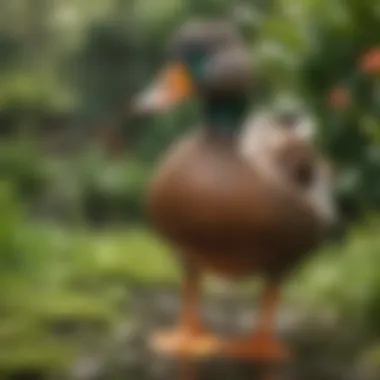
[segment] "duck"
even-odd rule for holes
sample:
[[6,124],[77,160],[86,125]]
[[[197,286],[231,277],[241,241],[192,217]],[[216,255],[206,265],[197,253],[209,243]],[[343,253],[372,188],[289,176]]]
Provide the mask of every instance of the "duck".
[[[320,172],[324,183],[331,183],[326,168],[313,149],[310,140],[295,132],[296,128],[288,128],[289,121],[277,120],[268,127],[264,121],[249,122],[251,134],[246,133],[247,119],[254,96],[255,81],[251,56],[247,44],[234,26],[224,21],[195,20],[184,24],[174,35],[169,44],[169,55],[162,70],[148,88],[136,96],[133,107],[134,113],[154,116],[161,115],[189,100],[197,101],[199,122],[191,131],[174,142],[158,165],[149,186],[146,204],[148,214],[156,231],[173,249],[182,264],[184,275],[182,294],[183,304],[178,327],[171,331],[157,332],[152,339],[153,348],[169,355],[195,358],[221,356],[250,360],[284,361],[291,357],[291,351],[276,335],[276,317],[281,297],[283,283],[300,262],[321,245],[325,238],[329,217],[319,212],[320,207],[311,190]],[[259,307],[257,323],[250,336],[228,340],[222,339],[206,329],[200,317],[201,281],[205,273],[236,281],[253,276],[260,276],[264,281]]]

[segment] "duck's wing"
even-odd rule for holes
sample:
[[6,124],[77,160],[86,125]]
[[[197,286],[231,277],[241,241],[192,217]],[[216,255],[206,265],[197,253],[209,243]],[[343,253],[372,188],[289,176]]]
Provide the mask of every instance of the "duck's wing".
[[[323,224],[334,224],[338,218],[337,207],[334,196],[334,190],[335,180],[328,162],[321,156],[312,152],[315,148],[313,141],[313,127],[308,120],[301,119],[291,129],[285,128],[270,114],[257,114],[248,119],[243,133],[241,137],[239,149],[244,157],[266,181],[270,181],[273,185],[279,188],[290,189],[299,195],[300,200],[306,201],[312,208]],[[311,178],[302,183],[297,183],[297,174],[307,174],[308,170]]]
[[307,192],[307,198],[315,210],[325,222],[328,225],[333,225],[338,222],[339,218],[338,208],[335,196],[335,178],[328,162],[320,158],[315,164],[315,177],[313,182]]
[[240,137],[238,149],[242,157],[254,168],[256,173],[262,176],[264,180],[272,181],[278,186],[283,186],[287,185],[283,172],[279,166],[275,162],[274,152],[285,143],[283,141],[285,136],[284,132],[280,129],[272,115],[267,113],[252,114],[247,120]]

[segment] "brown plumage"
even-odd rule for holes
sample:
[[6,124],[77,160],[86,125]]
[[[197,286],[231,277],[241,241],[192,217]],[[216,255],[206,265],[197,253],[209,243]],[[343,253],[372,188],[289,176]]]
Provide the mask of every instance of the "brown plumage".
[[[275,128],[272,134],[258,136],[255,147],[242,148],[244,120],[248,111],[249,91],[253,84],[252,65],[239,35],[232,27],[223,23],[198,23],[186,25],[176,36],[171,46],[171,61],[175,63],[153,87],[135,104],[138,111],[155,112],[167,109],[190,94],[194,95],[200,100],[202,121],[199,129],[174,144],[160,164],[151,185],[147,201],[148,211],[158,231],[176,250],[183,259],[187,273],[184,291],[185,303],[181,331],[160,336],[157,342],[160,349],[173,353],[184,353],[189,355],[220,354],[250,358],[283,359],[287,352],[274,337],[274,307],[278,298],[279,281],[307,254],[323,241],[326,223],[318,212],[310,194],[316,175],[317,158],[310,144],[285,129]],[[196,311],[199,296],[198,275],[200,270],[207,270],[227,277],[238,278],[251,275],[263,275],[269,280],[263,297],[262,314],[257,331],[253,337],[244,342],[224,343],[204,333]]]
[[[166,239],[180,247],[179,253],[219,274],[232,277],[257,273],[272,276],[279,276],[292,264],[315,246],[321,239],[321,224],[309,204],[304,200],[290,187],[274,187],[270,181],[263,179],[251,165],[247,163],[238,151],[225,142],[211,137],[206,134],[199,133],[180,142],[168,155],[152,183],[148,201],[148,209],[158,229]],[[279,158],[285,155],[288,162],[283,158],[279,164],[289,173],[290,181],[306,167],[310,168],[310,161],[298,162],[291,161],[294,157],[295,151],[288,152],[288,145],[279,153]]]

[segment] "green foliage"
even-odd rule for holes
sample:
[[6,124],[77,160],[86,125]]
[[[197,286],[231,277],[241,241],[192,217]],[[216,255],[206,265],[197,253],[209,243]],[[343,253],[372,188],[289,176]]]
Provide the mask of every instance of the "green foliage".
[[69,365],[76,356],[77,345],[69,346],[58,340],[46,328],[50,326],[73,321],[77,324],[103,326],[108,326],[116,314],[112,304],[100,298],[84,294],[82,296],[73,290],[64,287],[67,276],[63,276],[72,264],[63,256],[57,239],[51,240],[52,236],[42,227],[37,228],[27,222],[21,206],[11,186],[2,182],[0,188],[0,207],[2,211],[0,218],[0,266],[1,270],[0,285],[4,291],[0,293],[0,305],[2,312],[0,318],[0,339],[2,343],[0,353],[0,373],[5,374],[34,370],[48,373]]
[[57,112],[70,106],[69,94],[61,86],[49,73],[35,73],[18,71],[13,74],[7,75],[2,81],[2,85],[0,91],[0,107],[3,111],[8,109],[20,112],[31,113],[32,117],[36,112]]
[[[128,295],[125,285],[132,283],[148,284],[178,280],[176,269],[165,249],[156,239],[144,231],[132,230],[128,232],[100,234],[81,230],[65,230],[49,225],[29,223],[23,209],[11,187],[2,182],[0,189],[0,207],[2,211],[0,218],[0,287],[8,291],[0,293],[0,338],[2,345],[0,352],[0,374],[9,374],[30,371],[37,371],[45,374],[68,368],[85,346],[90,346],[94,340],[103,339],[121,316],[126,317],[126,309],[118,307]],[[71,331],[81,332],[79,336],[69,339]]]
[[177,283],[178,279],[178,275],[177,268],[166,245],[146,231],[133,229],[125,233],[110,233],[93,240],[93,251],[97,261],[93,268],[94,274],[106,280],[117,280],[126,281],[130,283],[151,284]]
[[144,201],[147,181],[150,176],[150,170],[141,162],[122,157],[110,162],[102,151],[94,148],[68,160],[56,162],[51,168],[53,181],[57,184],[58,192],[55,196],[61,199],[67,208],[76,209],[78,216],[90,221],[103,223],[109,221],[137,222],[144,219]]
[[37,147],[33,142],[24,140],[13,143],[6,141],[0,142],[0,180],[7,181],[12,184],[13,188],[18,194],[26,198],[26,199],[40,194],[46,183],[48,175],[45,158],[42,156]]
[[[272,94],[282,90],[299,98],[303,97],[302,102],[317,118],[319,143],[327,154],[338,164],[342,178],[340,188],[342,200],[350,208],[364,212],[370,208],[378,210],[380,197],[379,157],[377,153],[379,146],[377,134],[380,129],[378,110],[378,75],[364,71],[362,61],[363,55],[378,47],[378,34],[379,26],[377,9],[375,3],[369,1],[360,3],[355,1],[344,2],[304,1],[293,0],[288,2],[280,1],[261,30],[260,37],[254,47],[259,65],[260,74],[267,79],[272,89]],[[336,88],[347,92],[348,104],[340,108],[332,105],[331,94]]]
[[90,213],[93,211],[98,212],[106,217],[111,217],[115,220],[140,220],[143,218],[146,183],[148,179],[148,172],[145,167],[138,163],[131,161],[125,162],[117,162],[110,165],[98,166],[96,171],[93,171],[94,175],[90,180],[87,186],[83,190],[84,206]]
[[37,341],[31,341],[20,344],[15,347],[11,345],[6,347],[2,346],[0,350],[0,369],[2,374],[10,375],[19,373],[25,371],[35,371],[38,373],[47,374],[55,373],[59,370],[67,369],[68,363],[72,363],[75,358],[72,353],[72,351],[60,343],[52,341],[41,341],[41,339]]
[[[58,46],[51,44],[46,59],[47,63],[41,70],[28,63],[16,65],[4,76],[0,93],[0,118],[5,125],[38,124],[39,116],[76,106],[80,120],[90,121],[94,124],[118,124],[126,116],[130,97],[153,77],[164,61],[167,41],[174,28],[188,18],[218,16],[234,19],[252,40],[252,54],[259,75],[272,89],[272,97],[280,92],[300,94],[308,107],[318,118],[321,145],[341,167],[345,201],[360,209],[379,206],[379,159],[375,149],[378,145],[377,80],[357,69],[360,57],[377,44],[378,27],[376,6],[371,2],[339,1],[333,2],[309,0],[273,1],[257,1],[238,5],[222,0],[184,2],[162,0],[154,4],[145,0],[121,1],[83,2],[80,7],[73,2],[58,2],[54,7],[43,7],[43,17],[51,17],[52,38]],[[110,209],[130,210],[133,219],[142,213],[138,205],[134,209],[131,193],[136,194],[135,205],[141,204],[145,169],[131,169],[127,164],[125,170],[134,174],[135,180],[127,180],[119,174],[119,180],[105,186],[104,179],[92,179],[92,184],[84,192],[82,208],[94,210],[94,204],[99,204],[99,213],[118,214]],[[172,141],[195,120],[187,112],[180,112],[163,120],[147,122],[144,129],[127,122],[125,136],[136,149],[136,158],[149,164],[158,159]],[[28,50],[19,35],[3,33],[0,48],[9,63],[21,55],[28,57]],[[344,112],[332,109],[327,101],[330,91],[337,86],[345,86],[351,93],[354,105]],[[123,171],[112,163],[105,173]],[[354,172],[358,174],[348,190],[348,179]],[[34,21],[27,25],[32,33],[37,28]],[[38,45],[38,38],[32,38],[31,43]]]
[[0,203],[2,212],[0,218],[0,243],[2,248],[0,252],[0,267],[2,271],[5,271],[18,266],[20,257],[18,252],[16,231],[17,227],[20,222],[20,211],[17,203],[15,203],[11,188],[7,183],[0,183]]
[[0,36],[0,68],[2,71],[9,70],[16,62],[17,64],[18,59],[22,58],[22,40],[18,39],[11,35],[2,33]]
[[369,321],[373,332],[379,327],[378,322],[372,309],[376,304],[380,289],[378,285],[380,277],[377,269],[378,253],[380,246],[380,240],[376,233],[379,224],[378,220],[368,222],[351,232],[350,239],[341,247],[332,247],[317,255],[306,263],[304,268],[289,289],[292,295],[300,304],[314,312],[321,308],[325,311],[332,311],[338,314],[340,318],[357,318],[361,321],[366,320],[365,326],[369,327]]
[[76,75],[72,76],[79,91],[83,103],[81,107],[86,116],[96,120],[111,120],[119,115],[126,103],[126,99],[131,95],[128,92],[131,87],[134,64],[136,65],[135,55],[136,48],[126,27],[117,27],[107,22],[92,25],[87,32],[87,37],[75,63],[73,69]]

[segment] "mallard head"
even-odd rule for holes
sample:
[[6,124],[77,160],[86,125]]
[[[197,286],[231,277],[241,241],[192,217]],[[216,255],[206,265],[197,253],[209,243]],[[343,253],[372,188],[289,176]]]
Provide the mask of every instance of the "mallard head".
[[[187,23],[176,33],[169,45],[169,56],[166,65],[157,79],[143,94],[139,96],[135,104],[135,108],[138,112],[152,114],[167,111],[187,99],[194,97],[199,98],[214,120],[226,118],[237,118],[245,109],[249,92],[251,86],[252,72],[250,57],[237,30],[228,23],[215,21],[209,22],[200,21]],[[226,110],[226,105],[230,112],[225,115],[220,111]]]

